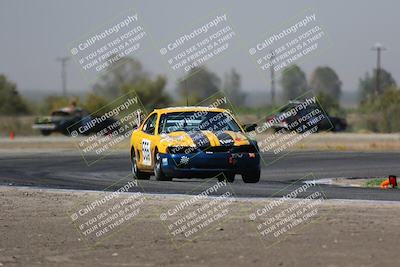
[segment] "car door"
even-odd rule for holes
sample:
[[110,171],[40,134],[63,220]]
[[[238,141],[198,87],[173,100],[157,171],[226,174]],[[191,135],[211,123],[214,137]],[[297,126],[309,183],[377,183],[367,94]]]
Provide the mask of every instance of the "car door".
[[154,153],[154,148],[155,150],[157,140],[156,135],[156,134],[157,113],[152,113],[145,122],[142,129],[142,137],[140,141],[139,148],[140,158],[139,162],[141,166],[141,168],[150,169],[153,167],[154,161],[153,157]]

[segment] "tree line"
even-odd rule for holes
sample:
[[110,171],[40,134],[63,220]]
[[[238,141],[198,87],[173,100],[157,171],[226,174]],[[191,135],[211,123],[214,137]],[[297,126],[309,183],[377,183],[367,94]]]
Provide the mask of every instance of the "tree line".
[[[91,111],[98,110],[114,99],[133,90],[137,93],[142,102],[148,110],[173,105],[193,105],[220,91],[224,92],[233,104],[240,107],[244,105],[247,95],[242,89],[240,74],[233,68],[221,78],[204,66],[193,68],[177,83],[175,92],[178,97],[177,101],[165,89],[167,82],[166,77],[161,75],[152,76],[143,67],[140,61],[132,58],[123,58],[113,66],[110,66],[106,73],[102,75],[92,89],[83,99],[79,99],[80,105]],[[366,128],[373,131],[400,131],[400,123],[387,118],[397,118],[400,113],[398,107],[400,95],[396,82],[388,71],[381,68],[379,78],[381,90],[377,94],[375,89],[376,79],[376,69],[370,73],[366,73],[359,80],[358,90],[359,94],[359,104],[358,111],[363,114]],[[293,65],[283,70],[278,82],[281,86],[281,104],[294,99],[306,92],[312,90],[325,110],[334,113],[346,113],[340,106],[340,100],[342,92],[342,83],[338,75],[330,66],[319,66],[311,74],[308,80],[304,71],[298,65]],[[19,94],[15,83],[8,80],[4,75],[0,75],[0,115],[19,115],[37,113],[47,113],[54,109],[68,105],[70,99],[58,96],[49,96],[41,103],[35,106],[31,105]]]

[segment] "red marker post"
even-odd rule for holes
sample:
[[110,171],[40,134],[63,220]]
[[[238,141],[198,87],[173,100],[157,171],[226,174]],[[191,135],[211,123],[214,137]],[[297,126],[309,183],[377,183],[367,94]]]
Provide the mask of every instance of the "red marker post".
[[397,177],[394,175],[389,175],[388,179],[383,181],[380,186],[383,189],[394,188],[392,189],[397,188]]
[[397,186],[397,177],[394,175],[389,175],[388,180],[389,180],[389,184],[391,187],[392,188],[397,188],[398,184]]

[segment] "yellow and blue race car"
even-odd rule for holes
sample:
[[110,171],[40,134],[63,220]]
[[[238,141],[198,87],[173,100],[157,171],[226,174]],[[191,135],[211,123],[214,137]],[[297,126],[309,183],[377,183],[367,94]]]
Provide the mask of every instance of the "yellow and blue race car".
[[253,124],[240,126],[230,112],[224,109],[208,107],[175,107],[171,108],[157,109],[150,113],[139,127],[131,133],[130,149],[133,176],[137,179],[148,180],[153,173],[157,181],[169,181],[173,178],[205,178],[217,176],[219,180],[225,179],[229,182],[233,182],[236,174],[240,174],[244,183],[257,183],[260,178],[260,158],[257,143],[246,136],[245,132],[253,131],[257,125]]

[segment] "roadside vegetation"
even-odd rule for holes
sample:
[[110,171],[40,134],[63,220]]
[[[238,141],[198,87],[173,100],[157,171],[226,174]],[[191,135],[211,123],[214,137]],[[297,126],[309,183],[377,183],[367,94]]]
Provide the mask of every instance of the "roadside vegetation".
[[382,182],[388,179],[386,178],[372,178],[374,179],[370,179],[367,181],[366,182],[365,186],[368,187],[379,187]]
[[[377,188],[375,187],[380,187],[381,183],[389,179],[387,178],[375,178],[371,179],[370,178],[367,182],[366,180],[365,186],[368,187],[372,187]],[[391,188],[389,187],[391,190],[396,189],[400,189],[400,187]]]
[[342,96],[342,83],[335,70],[327,66],[318,66],[308,77],[299,66],[294,65],[284,70],[277,81],[281,88],[276,103],[259,106],[246,104],[247,94],[242,87],[240,74],[233,68],[226,73],[222,78],[204,66],[197,67],[190,70],[186,76],[181,77],[174,92],[169,92],[165,89],[167,82],[166,77],[159,75],[153,75],[144,69],[140,61],[130,58],[124,58],[125,63],[116,67],[112,66],[97,82],[87,94],[81,97],[72,95],[65,97],[58,95],[50,95],[39,102],[34,102],[21,96],[15,83],[11,82],[5,75],[0,75],[0,132],[1,136],[7,135],[10,131],[15,131],[21,134],[34,134],[30,126],[36,116],[47,115],[53,110],[68,106],[73,101],[90,112],[94,112],[104,106],[112,100],[133,90],[136,92],[147,110],[176,105],[195,105],[211,95],[223,92],[228,98],[238,116],[246,121],[255,120],[261,120],[288,101],[296,98],[300,95],[311,90],[317,97],[320,104],[330,115],[344,117],[349,121],[348,131],[353,132],[389,133],[400,132],[400,90],[390,72],[380,69],[380,90],[376,91],[376,70],[366,73],[359,80],[359,103],[357,107],[349,108],[344,108],[339,104]]

